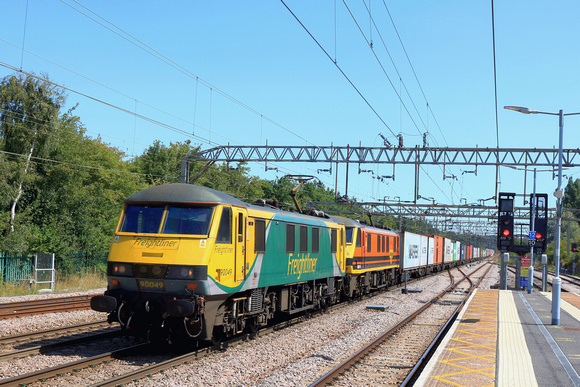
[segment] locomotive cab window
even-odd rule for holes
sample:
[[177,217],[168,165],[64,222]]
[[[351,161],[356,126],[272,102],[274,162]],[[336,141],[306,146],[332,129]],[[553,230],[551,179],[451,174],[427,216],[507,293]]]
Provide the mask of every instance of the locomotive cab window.
[[346,243],[348,244],[352,244],[353,242],[353,234],[354,228],[346,228]]
[[213,207],[200,207],[196,208],[186,207],[169,207],[167,214],[167,219],[162,231],[163,234],[176,234],[199,235],[207,235],[209,230],[210,222],[213,211]]
[[336,229],[332,229],[331,232],[331,253],[336,253],[337,251],[338,238],[337,231]]
[[160,228],[164,210],[163,206],[132,205],[128,205],[125,210],[119,232],[142,233],[158,233]]
[[216,243],[228,244],[232,244],[231,208],[229,207],[223,207],[217,236]]
[[356,247],[361,247],[361,232],[360,228],[357,229],[356,242]]

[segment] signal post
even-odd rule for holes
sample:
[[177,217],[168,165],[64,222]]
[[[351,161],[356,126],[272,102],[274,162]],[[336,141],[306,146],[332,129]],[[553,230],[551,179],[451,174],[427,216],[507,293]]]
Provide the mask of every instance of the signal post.
[[[518,266],[517,279],[515,288],[519,290],[520,286],[527,287],[530,292],[533,288],[533,273],[534,255],[542,254],[545,250],[546,246],[548,205],[547,207],[547,194],[536,194],[534,189],[534,193],[530,195],[530,219],[527,245],[521,243],[521,235],[519,244],[515,244],[514,227],[514,205],[515,193],[499,193],[498,202],[498,223],[497,246],[501,253],[513,252],[519,255],[518,263],[526,263]],[[507,264],[504,265],[505,257],[501,265],[501,275],[507,278]],[[523,269],[529,275],[523,275],[520,284],[520,268],[527,267],[531,269]],[[530,257],[525,257],[527,253]]]

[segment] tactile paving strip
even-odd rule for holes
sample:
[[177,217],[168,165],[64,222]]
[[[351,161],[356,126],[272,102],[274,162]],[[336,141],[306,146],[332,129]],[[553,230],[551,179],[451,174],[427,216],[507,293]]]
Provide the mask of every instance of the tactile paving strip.
[[461,319],[456,330],[441,354],[429,377],[425,382],[424,386],[494,386],[496,370],[496,353],[498,325],[498,290],[477,290]]

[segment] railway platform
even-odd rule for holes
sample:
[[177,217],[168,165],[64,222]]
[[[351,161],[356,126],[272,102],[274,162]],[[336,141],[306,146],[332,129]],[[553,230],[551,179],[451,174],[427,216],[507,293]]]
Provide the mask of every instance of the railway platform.
[[580,386],[580,297],[573,294],[562,292],[561,300],[560,326],[552,325],[551,305],[552,305],[551,293],[535,292],[531,294],[522,291],[504,290],[480,290],[474,293],[421,374],[414,386],[560,386]]

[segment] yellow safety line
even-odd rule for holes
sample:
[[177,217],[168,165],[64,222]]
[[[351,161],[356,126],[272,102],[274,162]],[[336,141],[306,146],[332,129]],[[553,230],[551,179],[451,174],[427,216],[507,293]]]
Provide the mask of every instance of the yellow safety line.
[[530,354],[525,339],[525,337],[517,310],[512,291],[502,291],[499,291],[499,326],[498,333],[499,337],[498,344],[498,354],[499,358],[497,363],[498,369],[497,375],[498,375],[497,385],[500,387],[505,386],[537,386],[537,383]]
[[[446,353],[453,353],[459,356],[455,358],[439,359],[438,363],[447,365],[447,372],[437,375],[431,375],[429,379],[455,386],[467,385],[494,386],[495,376],[495,367],[497,324],[496,315],[497,307],[487,307],[490,301],[495,302],[497,298],[497,292],[490,292],[477,291],[464,314],[460,317],[462,321],[477,320],[473,322],[461,322],[449,342],[456,342],[458,346],[451,348],[445,348]],[[465,381],[461,384],[450,379],[457,376],[462,376]],[[474,343],[469,340],[489,339],[482,343]],[[449,367],[454,367],[459,370],[451,373]],[[489,367],[480,363],[491,363]],[[481,333],[489,330],[489,334]],[[473,377],[465,376],[472,373]],[[473,368],[477,365],[481,368]]]
[[[580,321],[580,309],[579,309],[573,305],[561,298],[560,302],[561,308],[573,316],[576,320]],[[541,292],[541,294],[545,296],[551,301],[552,301],[552,293],[546,292]]]

